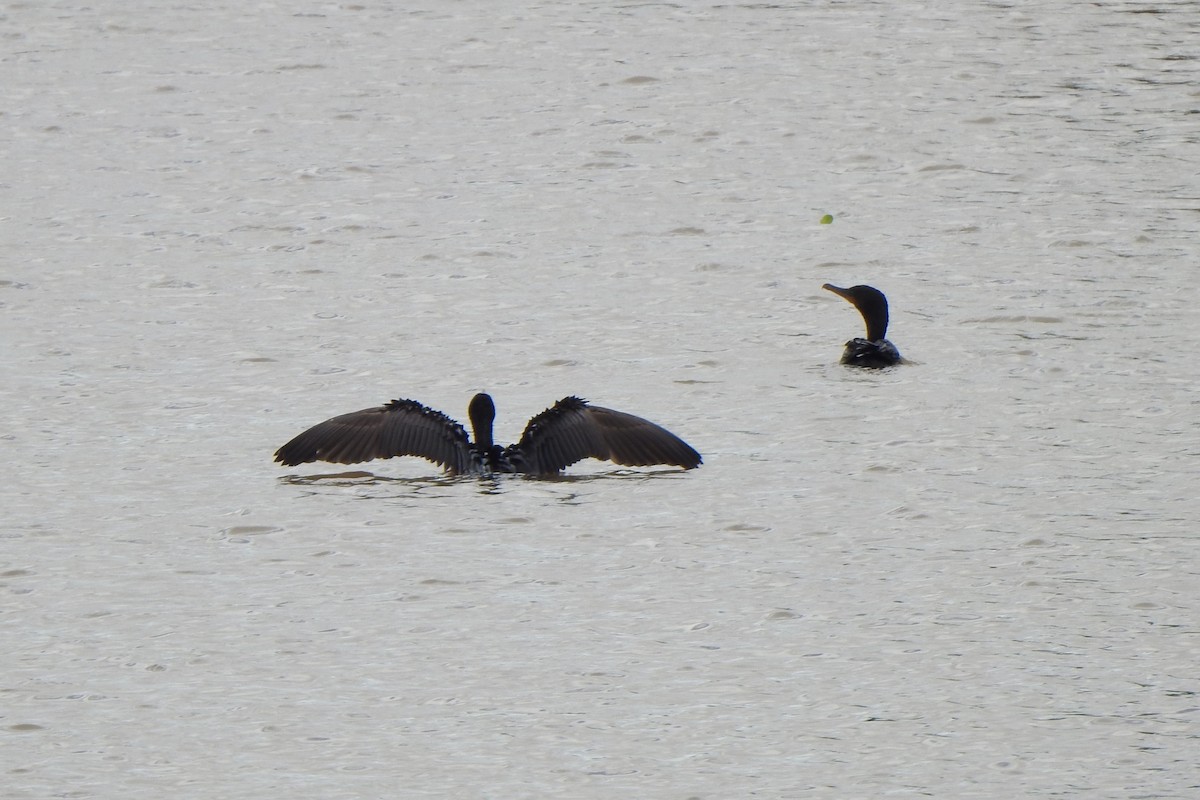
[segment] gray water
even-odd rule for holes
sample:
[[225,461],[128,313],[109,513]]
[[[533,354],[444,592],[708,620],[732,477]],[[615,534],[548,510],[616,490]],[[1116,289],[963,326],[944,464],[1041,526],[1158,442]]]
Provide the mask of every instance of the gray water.
[[[1193,798],[1200,781],[1197,499],[1197,236],[1200,220],[1200,8],[1189,2],[665,4],[461,2],[189,5],[136,0],[119,4],[13,3],[0,10],[2,443],[0,763],[5,798],[783,798],[970,797]],[[460,419],[478,389],[497,397],[499,439],[515,440],[527,418],[568,393],[651,419],[675,431],[705,454],[696,472],[581,463],[559,481],[445,479],[419,459],[281,469],[270,456],[289,437],[331,415],[410,396]],[[891,337],[912,364],[875,374],[837,364],[843,341],[863,332],[855,310],[820,285],[876,284],[893,302]]]

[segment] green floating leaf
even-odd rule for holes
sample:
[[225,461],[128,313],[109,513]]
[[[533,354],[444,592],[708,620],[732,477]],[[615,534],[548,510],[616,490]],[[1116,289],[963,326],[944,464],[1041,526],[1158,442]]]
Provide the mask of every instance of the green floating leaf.
[[826,225],[833,223],[833,216],[829,214],[826,214],[820,218],[820,224]]

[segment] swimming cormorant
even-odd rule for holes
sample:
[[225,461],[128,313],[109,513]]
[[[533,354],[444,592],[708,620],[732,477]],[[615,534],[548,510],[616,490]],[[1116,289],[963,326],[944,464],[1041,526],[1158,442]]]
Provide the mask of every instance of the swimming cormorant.
[[578,397],[568,396],[531,419],[518,442],[505,448],[493,442],[494,403],[488,394],[479,393],[472,398],[468,410],[475,441],[471,441],[462,425],[442,413],[413,400],[399,399],[384,405],[333,417],[298,435],[275,452],[275,461],[291,466],[314,461],[348,464],[398,456],[419,456],[440,465],[451,475],[506,473],[551,475],[587,457],[611,461],[624,466],[675,465],[689,470],[703,463],[700,454],[678,437],[652,422],[629,414],[588,404]]
[[842,297],[854,305],[860,312],[866,325],[867,338],[855,338],[847,342],[841,360],[841,364],[871,368],[882,368],[900,363],[902,359],[896,347],[885,338],[889,321],[888,304],[885,295],[876,288],[866,285],[859,285],[843,288],[826,283],[821,287]]

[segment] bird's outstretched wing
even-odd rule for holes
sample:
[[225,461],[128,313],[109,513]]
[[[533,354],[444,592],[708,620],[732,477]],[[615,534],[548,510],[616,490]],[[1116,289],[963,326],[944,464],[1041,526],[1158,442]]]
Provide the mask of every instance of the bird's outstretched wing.
[[291,466],[319,460],[339,464],[351,464],[375,459],[402,456],[421,457],[440,465],[453,475],[477,471],[478,462],[464,427],[444,414],[412,400],[398,399],[384,405],[337,416],[320,423],[303,432],[281,447],[275,454],[275,461]]
[[689,469],[699,466],[702,461],[700,454],[681,439],[658,425],[639,417],[610,409],[588,405],[586,401],[572,396],[558,401],[555,405],[531,419],[518,443],[509,448],[509,458],[517,472],[532,474],[553,474],[576,462],[589,457],[613,462],[625,466],[674,465]]

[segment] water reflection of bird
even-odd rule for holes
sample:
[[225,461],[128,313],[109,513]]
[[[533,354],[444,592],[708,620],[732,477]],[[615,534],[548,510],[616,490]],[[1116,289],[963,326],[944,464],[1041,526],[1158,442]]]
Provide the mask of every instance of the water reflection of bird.
[[847,342],[841,360],[842,364],[871,368],[882,368],[900,363],[902,359],[896,346],[885,338],[889,320],[888,305],[885,295],[876,288],[866,285],[859,285],[843,288],[826,283],[823,288],[839,295],[854,305],[860,312],[866,325],[867,338],[855,338]]
[[505,448],[493,442],[495,407],[489,394],[479,393],[472,398],[468,411],[475,441],[471,441],[462,425],[444,414],[412,400],[396,399],[385,405],[337,416],[318,424],[293,438],[275,453],[275,461],[291,466],[318,460],[346,464],[399,456],[418,456],[440,465],[450,474],[518,473],[550,476],[587,457],[608,460],[624,466],[675,465],[689,470],[703,463],[699,453],[674,434],[651,422],[629,414],[592,405],[574,396],[564,398],[531,419],[518,442]]

